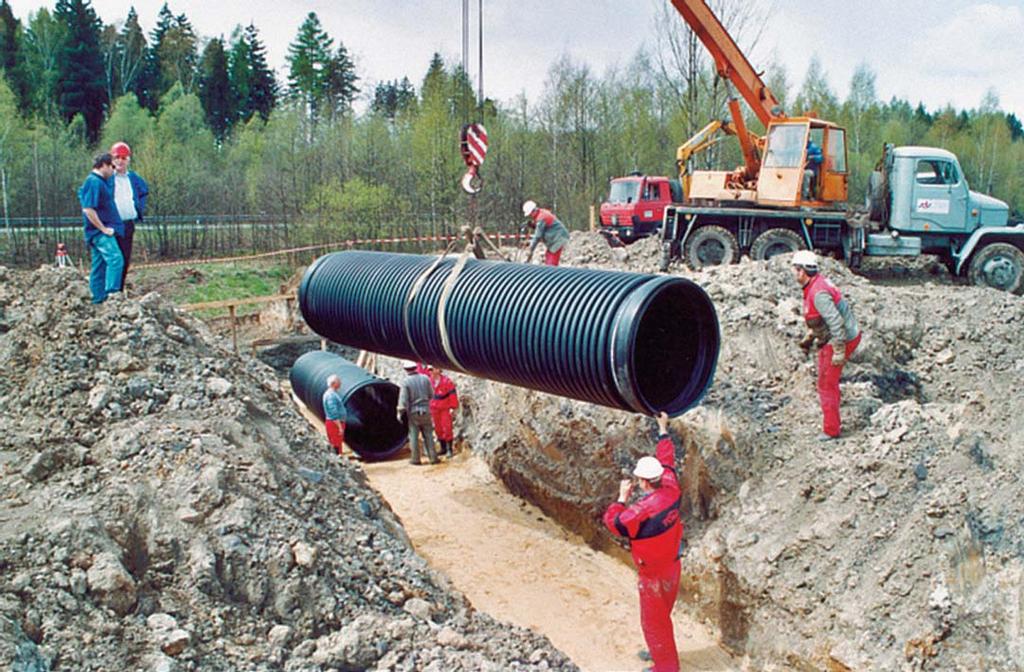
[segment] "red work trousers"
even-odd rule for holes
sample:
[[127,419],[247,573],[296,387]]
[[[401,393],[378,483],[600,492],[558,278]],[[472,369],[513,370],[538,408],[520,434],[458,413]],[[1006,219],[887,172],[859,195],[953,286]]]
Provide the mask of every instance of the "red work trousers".
[[644,636],[653,664],[653,672],[676,672],[680,669],[671,614],[678,592],[681,568],[680,560],[654,567],[642,566],[638,568],[638,586],[640,601],[641,624]]
[[[839,386],[843,365],[837,366],[832,365],[833,345],[827,344],[818,351],[818,388],[820,403],[823,415],[823,432],[829,436],[836,437],[840,435],[841,430],[840,407],[840,390]],[[846,358],[848,359],[857,348],[861,340],[861,334],[859,333],[853,340],[846,342]]]
[[564,248],[564,247],[555,252],[545,251],[545,265],[558,266],[560,261],[560,257]]
[[446,407],[442,409],[431,409],[430,413],[434,427],[435,434],[439,440],[448,441],[453,441],[453,426],[452,413],[451,409]]
[[329,444],[335,449],[338,455],[342,455],[342,448],[344,441],[345,423],[328,420],[325,423]]

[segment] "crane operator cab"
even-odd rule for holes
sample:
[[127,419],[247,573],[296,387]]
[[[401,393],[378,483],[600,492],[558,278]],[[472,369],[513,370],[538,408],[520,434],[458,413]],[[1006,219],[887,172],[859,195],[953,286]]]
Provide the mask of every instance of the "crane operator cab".
[[771,123],[767,132],[765,150],[757,185],[757,203],[777,206],[790,206],[825,207],[844,203],[847,198],[848,172],[845,130],[827,122],[812,118],[790,118]]

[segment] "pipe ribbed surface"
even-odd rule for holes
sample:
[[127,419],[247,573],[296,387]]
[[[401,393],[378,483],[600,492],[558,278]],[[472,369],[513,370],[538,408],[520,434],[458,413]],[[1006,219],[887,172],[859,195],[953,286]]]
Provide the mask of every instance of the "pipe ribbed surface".
[[685,278],[469,259],[461,269],[444,306],[444,327],[450,343],[450,355],[444,348],[438,317],[442,293],[456,266],[456,259],[415,255],[345,250],[320,257],[308,269],[299,288],[299,304],[305,320],[316,333],[335,342],[396,357],[412,359],[494,380],[620,409],[646,413],[665,411],[675,416],[696,405],[711,385],[720,345],[718,321],[712,301],[700,287]]
[[345,443],[365,459],[384,459],[392,456],[400,450],[407,439],[407,428],[398,421],[396,415],[399,388],[388,381],[375,376],[338,355],[323,351],[311,351],[298,358],[289,373],[292,389],[302,402],[320,419],[324,419],[322,397],[327,388],[327,379],[333,373],[341,378],[341,386],[338,392],[346,405],[347,417]]

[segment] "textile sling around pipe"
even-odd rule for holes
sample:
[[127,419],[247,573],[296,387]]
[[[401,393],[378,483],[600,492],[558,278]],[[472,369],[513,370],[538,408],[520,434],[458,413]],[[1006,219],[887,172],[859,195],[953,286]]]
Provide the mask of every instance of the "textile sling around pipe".
[[332,374],[338,375],[342,382],[338,393],[344,401],[348,417],[346,425],[345,442],[364,459],[383,459],[393,456],[401,449],[407,438],[406,428],[395,418],[399,391],[397,386],[373,375],[338,355],[322,351],[311,351],[298,358],[288,374],[294,394],[321,420],[325,418],[322,397],[327,388],[327,379]]
[[489,379],[611,407],[648,414],[663,411],[675,416],[696,405],[711,385],[720,346],[718,320],[712,301],[699,286],[683,278],[597,270],[376,252],[346,251],[321,256],[307,270],[299,288],[299,304],[306,323],[318,334],[333,341],[387,355],[419,361]]

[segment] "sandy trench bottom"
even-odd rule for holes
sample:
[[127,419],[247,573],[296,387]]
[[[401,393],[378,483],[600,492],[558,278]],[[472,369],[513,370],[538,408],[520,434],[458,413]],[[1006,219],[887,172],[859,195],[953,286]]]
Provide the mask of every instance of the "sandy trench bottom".
[[[462,452],[450,462],[414,467],[407,462],[407,452],[390,461],[362,464],[371,484],[380,492],[400,518],[417,551],[435,569],[445,574],[476,608],[502,620],[532,629],[546,636],[584,671],[639,670],[651,664],[640,659],[638,653],[646,648],[639,625],[639,609],[634,569],[610,556],[587,547],[580,538],[563,529],[540,511],[508,492],[480,458]],[[717,645],[713,631],[686,616],[678,605],[673,617],[682,670],[716,672],[741,670],[740,663]]]

